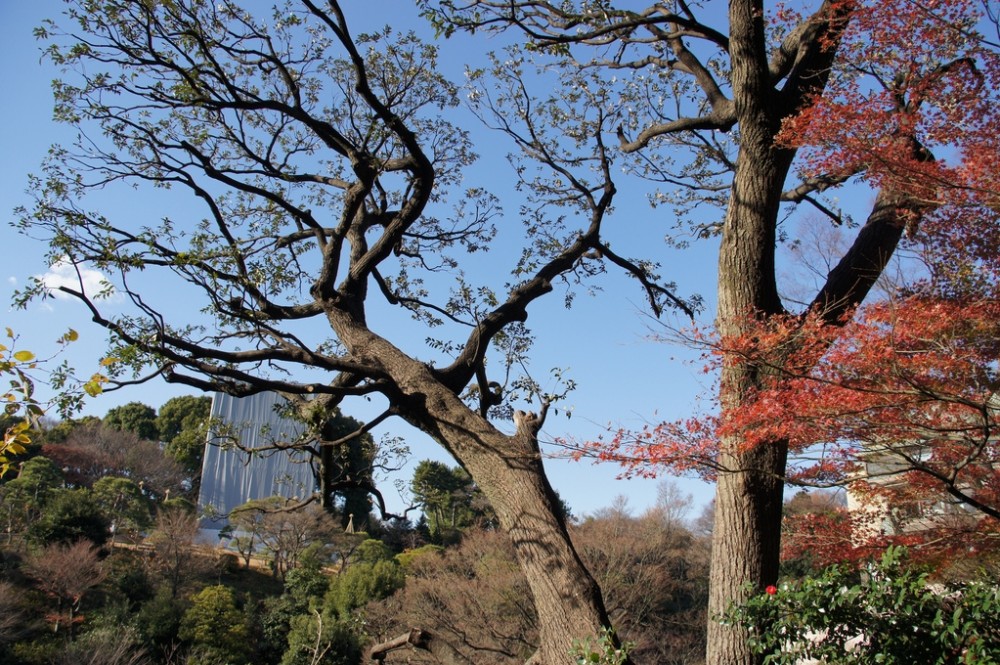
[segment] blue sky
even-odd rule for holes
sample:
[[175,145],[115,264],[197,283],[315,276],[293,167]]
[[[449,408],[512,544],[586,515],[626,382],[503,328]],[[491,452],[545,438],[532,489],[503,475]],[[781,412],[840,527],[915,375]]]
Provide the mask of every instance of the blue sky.
[[[642,295],[632,282],[612,272],[595,295],[580,294],[571,310],[563,309],[558,293],[530,311],[529,323],[537,338],[533,367],[538,374],[551,367],[563,367],[579,386],[560,410],[572,409],[572,417],[549,415],[543,437],[594,438],[607,424],[639,427],[646,422],[683,417],[695,407],[705,379],[688,351],[648,340],[652,324],[643,308]],[[26,174],[37,169],[52,142],[72,140],[71,129],[52,123],[50,82],[58,73],[40,59],[39,45],[30,32],[43,18],[59,15],[61,3],[55,0],[20,2],[0,0],[0,49],[6,65],[2,88],[7,96],[0,115],[5,132],[0,133],[0,209],[5,223],[13,218],[13,208],[30,203]],[[714,295],[715,253],[710,245],[697,246],[687,251],[670,253],[662,240],[671,225],[664,209],[652,210],[640,193],[625,186],[617,200],[616,221],[628,220],[628,230],[616,240],[616,248],[638,247],[664,262],[666,276],[677,281],[683,294],[698,292],[711,301]],[[66,356],[82,375],[95,371],[105,343],[104,331],[90,323],[80,303],[54,299],[32,305],[28,311],[14,311],[5,304],[0,326],[11,326],[21,337],[20,345],[42,355],[54,349],[54,340],[71,326],[81,334]],[[554,486],[579,516],[609,505],[622,494],[637,512],[654,503],[658,480],[616,480],[617,467],[551,460],[547,464]],[[9,302],[11,291],[47,269],[44,244],[22,236],[5,224],[0,231],[3,235],[3,298]],[[190,388],[155,382],[132,389],[107,394],[88,402],[84,412],[102,416],[109,408],[130,401],[142,401],[156,408],[172,396],[192,393]],[[415,460],[442,456],[435,444],[397,422],[382,431],[406,437]],[[678,480],[681,490],[693,494],[697,510],[711,499],[712,488],[696,481]],[[459,75],[462,62],[461,43],[445,43],[443,61]],[[489,133],[481,133],[480,153],[499,158],[511,148],[505,144],[492,145]],[[371,406],[345,404],[344,411],[362,419]],[[410,1],[392,0],[400,8],[393,16],[413,14]],[[386,488],[387,499],[398,506],[391,485]],[[173,305],[182,312],[184,302]]]

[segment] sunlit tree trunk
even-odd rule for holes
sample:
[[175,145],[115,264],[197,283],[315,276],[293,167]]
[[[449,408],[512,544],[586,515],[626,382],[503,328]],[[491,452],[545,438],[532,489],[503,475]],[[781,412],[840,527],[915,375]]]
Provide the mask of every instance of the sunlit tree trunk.
[[[573,642],[596,638],[609,623],[599,587],[581,561],[570,539],[558,500],[546,477],[537,438],[540,419],[533,414],[518,414],[518,430],[513,436],[502,433],[487,420],[465,405],[454,393],[436,381],[427,366],[398,354],[392,365],[397,381],[409,396],[399,403],[413,403],[416,409],[400,409],[400,415],[442,444],[469,473],[495,510],[502,528],[512,540],[517,558],[531,589],[539,621],[540,649],[533,662],[549,665],[572,663]],[[392,353],[384,349],[379,355],[386,359]]]
[[[793,154],[774,145],[779,115],[769,79],[760,2],[732,2],[729,10],[732,27],[733,97],[741,132],[741,144],[720,247],[717,324],[721,337],[739,336],[752,321],[782,312],[775,281],[774,256],[780,197]],[[747,595],[746,581],[760,588],[777,580],[783,481],[787,444],[779,441],[744,452],[738,436],[721,441],[720,466],[716,499],[711,569],[709,616],[715,616]],[[756,662],[743,632],[709,619],[707,663],[733,665]],[[766,377],[748,363],[727,363],[722,373],[720,402],[723,409],[743,402]]]

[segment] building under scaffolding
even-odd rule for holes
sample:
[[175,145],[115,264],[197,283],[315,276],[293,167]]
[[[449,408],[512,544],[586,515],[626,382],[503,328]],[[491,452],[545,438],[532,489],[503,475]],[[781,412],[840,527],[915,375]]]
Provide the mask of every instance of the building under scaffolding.
[[213,397],[211,412],[212,427],[206,442],[199,499],[199,512],[206,517],[202,526],[207,529],[222,529],[227,523],[226,517],[232,509],[250,500],[261,499],[277,495],[289,498],[305,498],[314,492],[316,487],[315,475],[308,454],[287,450],[274,450],[274,444],[297,441],[304,431],[302,423],[282,416],[280,410],[285,401],[275,393],[262,393],[242,399],[217,392]]

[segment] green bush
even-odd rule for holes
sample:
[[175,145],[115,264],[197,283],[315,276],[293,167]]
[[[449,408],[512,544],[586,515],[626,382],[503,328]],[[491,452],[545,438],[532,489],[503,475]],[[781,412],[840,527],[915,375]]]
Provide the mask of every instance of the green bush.
[[285,592],[297,601],[303,609],[307,609],[311,599],[322,599],[328,590],[330,583],[330,577],[319,570],[314,568],[301,567],[292,570],[286,575],[285,584]]
[[376,539],[367,539],[359,544],[351,556],[352,561],[371,563],[393,559],[393,554],[389,548],[381,541]]
[[373,562],[359,562],[351,564],[344,572],[332,580],[324,602],[325,606],[331,609],[341,618],[346,618],[352,610],[363,606],[370,601],[384,599],[405,585],[405,575],[401,566],[394,560],[381,560]]
[[353,665],[360,662],[362,654],[358,639],[348,621],[338,618],[328,611],[321,612],[315,609],[312,613],[299,615],[292,619],[288,636],[288,647],[281,661],[281,665]]
[[158,589],[153,597],[142,605],[136,615],[135,624],[138,629],[143,643],[149,651],[156,653],[169,649],[170,645],[177,640],[177,636],[182,618],[189,604],[173,595],[169,586],[163,586]]
[[69,544],[85,539],[99,546],[103,546],[108,541],[110,522],[89,490],[83,489],[57,491],[46,505],[39,519],[28,528],[28,537],[30,541],[40,546],[55,544]]
[[928,573],[907,567],[904,549],[890,548],[879,562],[859,571],[843,566],[832,566],[816,576],[770,588],[740,606],[730,608],[721,620],[751,630],[750,646],[755,653],[765,655],[764,664],[792,665],[806,659],[845,664],[920,665],[994,665],[1000,662],[1000,588],[995,583],[975,582],[950,587],[928,584]]
[[225,586],[218,585],[205,588],[192,598],[192,605],[185,613],[181,621],[178,636],[192,647],[192,656],[188,661],[204,665],[219,665],[245,662],[249,655],[248,632],[243,613],[236,606],[232,592]]
[[405,571],[409,572],[413,563],[423,557],[432,556],[441,556],[445,550],[442,546],[428,544],[417,548],[412,549],[408,549],[401,553],[396,555],[395,559],[402,567]]

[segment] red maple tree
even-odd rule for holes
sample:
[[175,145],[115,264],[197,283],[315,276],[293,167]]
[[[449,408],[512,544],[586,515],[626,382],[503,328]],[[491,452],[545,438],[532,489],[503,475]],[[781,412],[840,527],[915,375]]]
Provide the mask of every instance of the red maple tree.
[[[902,282],[885,286],[883,298],[866,305],[826,301],[822,292],[804,312],[779,315],[747,312],[745,321],[726,328],[736,334],[699,330],[685,337],[706,350],[706,373],[743,365],[760,379],[747,398],[727,404],[723,385],[708,412],[634,431],[622,430],[582,451],[623,464],[627,474],[696,473],[712,479],[720,470],[719,441],[739,441],[745,450],[787,442],[792,457],[784,480],[795,485],[847,486],[859,505],[871,508],[851,539],[840,538],[830,554],[842,557],[854,546],[908,542],[938,554],[996,549],[1000,539],[1000,284],[1000,203],[998,199],[1000,44],[984,37],[983,24],[996,28],[977,1],[909,3],[905,12],[895,2],[855,5],[850,29],[839,49],[843,55],[824,95],[783,124],[778,140],[799,150],[804,196],[850,182],[870,184],[881,192],[905,193],[909,258]],[[827,516],[801,528],[798,535],[844,533],[845,517]],[[810,546],[800,536],[794,547]],[[787,12],[793,26],[799,18]]]

